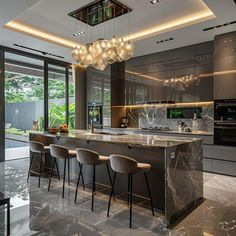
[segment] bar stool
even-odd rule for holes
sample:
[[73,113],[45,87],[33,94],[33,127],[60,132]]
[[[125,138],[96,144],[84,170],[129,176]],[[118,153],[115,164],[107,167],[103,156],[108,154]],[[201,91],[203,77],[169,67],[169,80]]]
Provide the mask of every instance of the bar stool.
[[[73,150],[69,150],[65,147],[58,145],[52,144],[48,147],[50,147],[50,153],[53,158],[52,166],[52,170],[53,170],[55,163],[57,167],[57,160],[55,159],[59,159],[64,160],[64,166],[63,181],[63,185],[62,198],[64,198],[65,179],[66,173],[66,161],[68,161],[68,186],[70,183],[70,167],[69,160],[74,157],[76,157],[76,152]],[[54,172],[52,171],[51,174],[49,181],[48,187],[48,191],[50,191],[51,180],[53,173]],[[82,182],[83,180],[83,175],[82,177]],[[84,187],[84,183],[83,181],[83,185]]]
[[[76,204],[77,197],[78,187],[80,180],[80,176],[82,176],[82,171],[83,165],[86,165],[93,166],[93,173],[92,192],[92,202],[91,209],[93,212],[94,206],[94,197],[96,190],[96,166],[99,165],[105,164],[107,169],[108,174],[110,183],[112,186],[112,179],[110,173],[109,167],[108,165],[109,161],[109,157],[105,156],[101,156],[96,152],[90,150],[84,149],[79,149],[81,148],[77,149],[76,148],[77,155],[77,159],[80,164],[80,168],[79,175],[76,188],[75,197],[74,201]],[[115,195],[113,190],[113,196]]]
[[135,160],[131,158],[124,156],[115,154],[111,154],[113,155],[110,155],[110,161],[111,167],[114,171],[115,172],[112,183],[112,187],[109,199],[107,215],[108,218],[109,216],[110,206],[111,202],[111,198],[114,191],[114,187],[117,173],[124,174],[128,174],[128,203],[130,210],[130,229],[132,226],[132,194],[133,182],[133,174],[144,174],[148,192],[150,200],[152,213],[153,217],[154,215],[154,211],[152,198],[149,184],[148,180],[147,175],[146,173],[150,170],[151,166],[151,165],[143,163],[139,163]]
[[[28,183],[30,175],[30,173],[32,173],[38,175],[38,187],[40,187],[40,182],[41,178],[43,157],[46,159],[46,155],[50,153],[50,150],[48,146],[44,146],[44,144],[39,142],[34,141],[30,141],[29,144],[30,150],[32,154],[31,155],[30,165],[29,168],[28,172],[27,183]],[[32,169],[33,159],[36,158],[38,153],[40,160],[39,168],[39,172],[33,171]],[[58,178],[60,178],[59,175],[58,165],[56,163],[56,167]]]

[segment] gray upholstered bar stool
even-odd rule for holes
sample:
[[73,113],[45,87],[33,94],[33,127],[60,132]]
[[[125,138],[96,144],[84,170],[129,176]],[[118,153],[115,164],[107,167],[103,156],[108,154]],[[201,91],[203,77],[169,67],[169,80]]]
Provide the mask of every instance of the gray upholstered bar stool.
[[133,178],[133,174],[144,174],[146,184],[150,200],[152,213],[154,217],[154,211],[152,198],[149,184],[148,180],[147,175],[146,173],[150,170],[151,166],[151,165],[143,163],[139,163],[135,160],[131,158],[124,156],[115,154],[111,154],[113,155],[110,155],[110,161],[111,167],[114,171],[115,172],[112,183],[112,187],[109,200],[108,206],[107,217],[109,217],[109,215],[111,200],[112,195],[113,195],[116,177],[117,173],[124,174],[128,174],[128,202],[130,210],[130,229],[132,226],[132,198]]
[[[69,150],[65,147],[58,145],[52,144],[48,147],[50,147],[50,153],[53,158],[52,166],[52,170],[53,170],[55,163],[57,167],[57,159],[65,160],[64,161],[64,166],[63,181],[63,185],[62,198],[64,198],[65,179],[66,175],[66,162],[68,162],[68,186],[70,183],[70,159],[72,158],[76,158],[76,151],[74,150]],[[50,191],[51,180],[53,172],[53,171],[51,173],[48,186],[48,191]],[[83,175],[82,174],[82,178],[83,188],[84,186]]]
[[[40,183],[42,171],[43,156],[46,160],[46,155],[50,153],[50,150],[48,146],[46,146],[42,143],[34,141],[30,141],[29,144],[29,146],[31,154],[30,164],[28,172],[27,182],[29,181],[30,173],[32,173],[38,175],[38,187],[40,187]],[[37,160],[38,156],[36,155],[39,155],[40,162],[39,167],[39,172],[32,170],[33,160],[34,159],[36,158]],[[58,177],[59,179],[59,172],[57,164],[56,167]]]
[[[77,197],[78,187],[80,180],[80,176],[84,176],[82,175],[82,171],[83,165],[86,165],[93,166],[93,174],[92,193],[92,202],[91,209],[93,212],[94,206],[94,197],[96,190],[96,166],[99,165],[105,164],[107,169],[108,175],[110,182],[111,186],[112,184],[112,179],[110,174],[109,165],[108,167],[109,161],[109,157],[100,155],[96,152],[90,150],[84,149],[79,149],[76,149],[77,155],[77,159],[80,164],[80,168],[75,195],[75,202],[76,204]],[[114,192],[113,195],[114,197]]]

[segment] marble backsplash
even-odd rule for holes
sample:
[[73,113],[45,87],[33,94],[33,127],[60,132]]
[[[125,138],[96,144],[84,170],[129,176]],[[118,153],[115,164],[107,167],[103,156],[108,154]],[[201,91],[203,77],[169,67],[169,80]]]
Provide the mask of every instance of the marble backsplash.
[[[178,130],[178,126],[177,122],[182,121],[186,123],[191,129],[192,125],[192,119],[168,119],[167,116],[167,109],[168,105],[164,106],[157,106],[153,105],[153,106],[128,107],[126,111],[129,122],[129,127],[133,128],[168,127],[173,130]],[[199,132],[200,131],[213,132],[214,128],[214,105],[210,103],[211,104],[207,104],[201,105],[202,109],[202,118],[197,120],[197,124]]]

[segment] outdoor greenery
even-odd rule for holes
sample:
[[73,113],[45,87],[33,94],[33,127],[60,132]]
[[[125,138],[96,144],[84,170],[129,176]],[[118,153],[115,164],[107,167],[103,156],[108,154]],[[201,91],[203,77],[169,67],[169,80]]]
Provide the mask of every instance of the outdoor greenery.
[[20,130],[22,129],[12,128],[6,128],[5,131],[6,134],[11,134],[20,135],[24,135],[28,134],[28,131]]
[[[6,72],[5,76],[6,80],[5,85],[5,97],[6,103],[14,103],[31,102],[44,101],[44,82],[43,78],[37,77],[33,77],[24,75],[20,75],[13,73]],[[56,99],[61,99],[65,98],[66,91],[65,90],[65,83],[63,80],[49,79],[48,84],[48,91],[49,101],[53,99],[54,101],[50,103],[49,114],[49,127],[57,127],[65,123],[65,115],[66,107],[65,102],[62,106],[55,103]],[[69,104],[69,128],[74,130],[75,107],[75,103]],[[16,134],[20,135],[25,134],[26,131],[14,128],[6,129],[6,133],[11,134]],[[39,129],[43,131],[44,123],[44,115],[38,118],[39,125]],[[74,98],[74,86],[71,82],[69,85],[69,96]]]
[[[6,80],[5,85],[5,98],[7,103],[25,102],[36,101],[44,100],[44,82],[43,78],[37,77],[24,76],[10,73],[6,73],[5,76]],[[49,79],[48,86],[49,95],[49,99],[57,99],[64,98],[65,96],[65,83],[64,81]],[[74,87],[72,83],[70,83],[69,90],[69,95],[70,97],[74,96]]]

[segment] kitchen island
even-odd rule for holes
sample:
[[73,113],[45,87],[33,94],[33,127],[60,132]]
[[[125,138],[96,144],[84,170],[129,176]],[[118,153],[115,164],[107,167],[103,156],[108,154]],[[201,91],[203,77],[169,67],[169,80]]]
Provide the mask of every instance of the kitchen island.
[[[201,202],[203,195],[202,148],[202,140],[193,138],[170,137],[155,135],[131,134],[122,134],[115,132],[105,132],[101,130],[97,133],[93,133],[83,130],[76,130],[67,134],[61,134],[55,135],[44,132],[34,132],[30,133],[30,140],[38,141],[44,143],[45,145],[56,144],[62,145],[68,147],[69,149],[84,148],[96,151],[102,155],[119,154],[128,156],[138,161],[150,164],[152,167],[148,174],[152,196],[155,208],[163,212],[166,222],[168,228],[179,220],[183,216],[189,212]],[[138,175],[134,177],[133,190],[135,195],[144,199],[148,197],[146,188],[145,181],[143,176]],[[127,177],[122,175],[117,177],[116,188],[116,194],[122,194],[127,192]],[[96,176],[97,182],[102,185],[109,186],[109,180],[103,166],[101,166],[97,169]],[[86,167],[83,173],[86,183],[90,183],[92,175],[90,167]],[[78,173],[78,165],[76,160],[73,160],[71,172],[76,180]],[[46,165],[50,165],[49,161]]]

